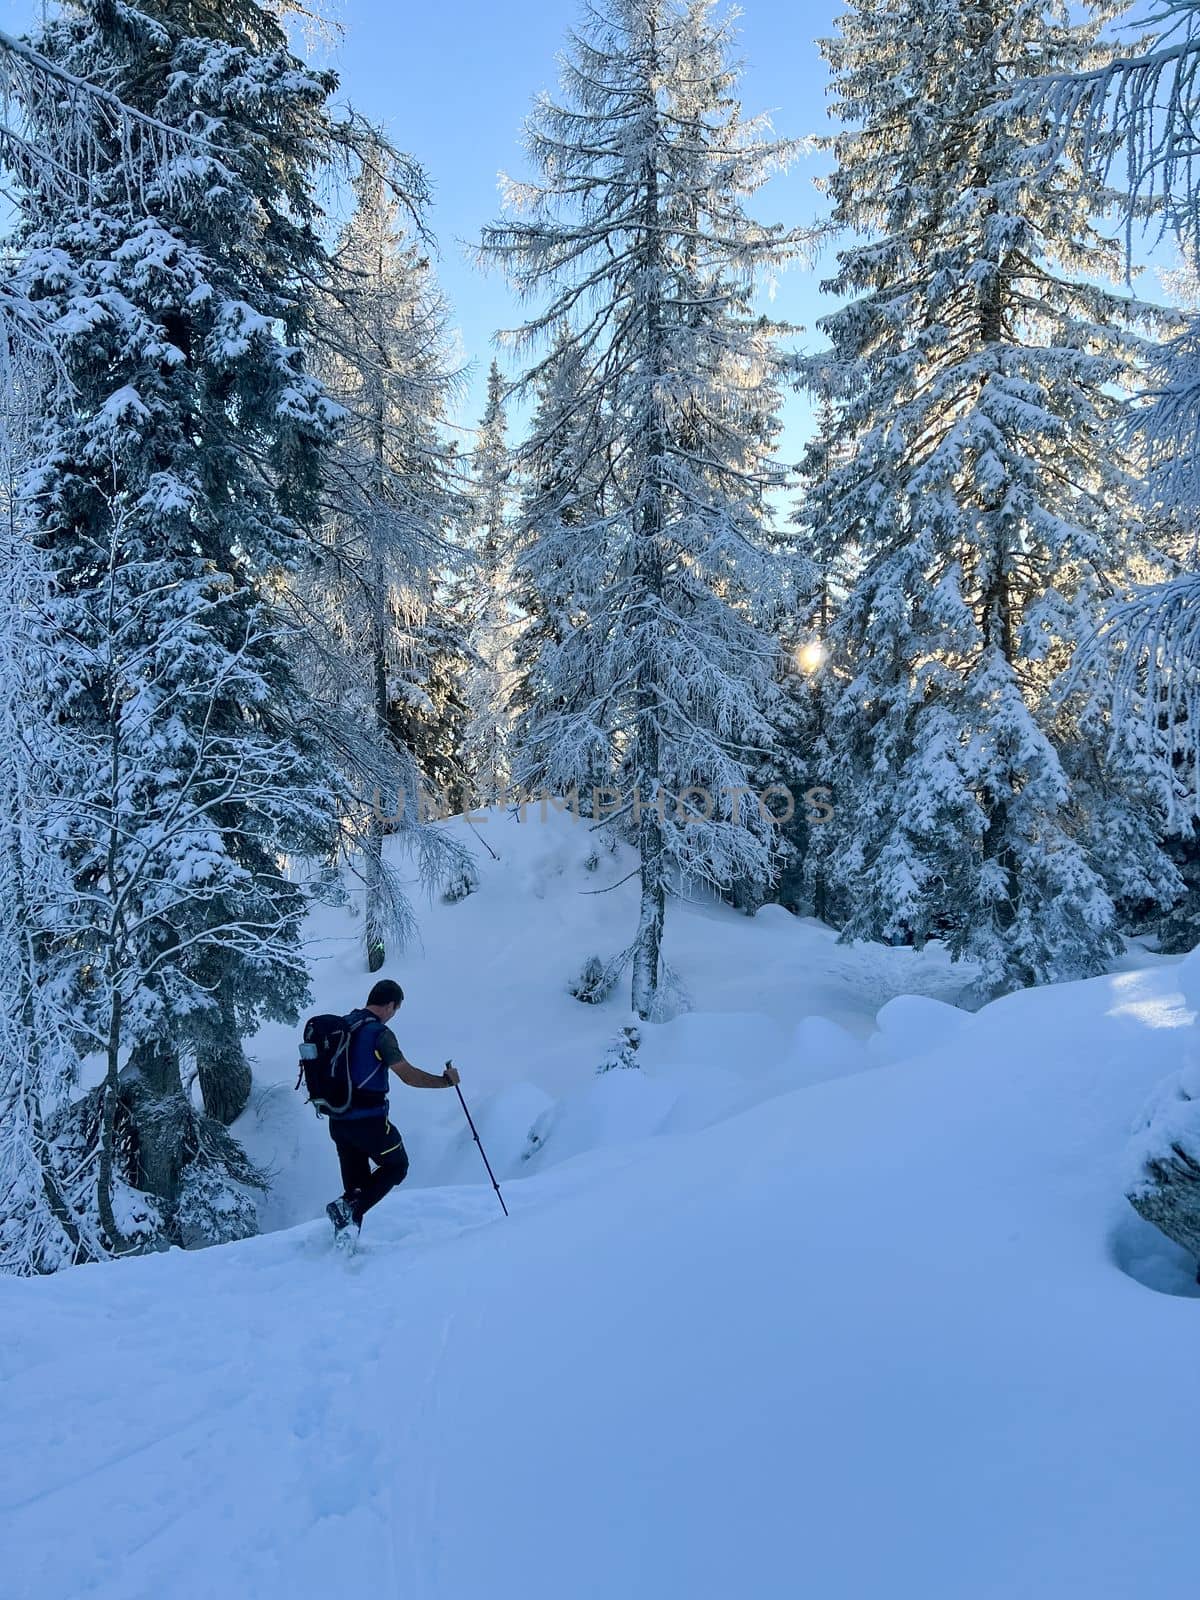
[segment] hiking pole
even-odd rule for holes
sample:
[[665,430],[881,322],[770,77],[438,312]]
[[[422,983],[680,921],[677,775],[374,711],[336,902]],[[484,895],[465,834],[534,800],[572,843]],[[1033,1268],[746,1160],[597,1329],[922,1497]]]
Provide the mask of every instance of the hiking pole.
[[[455,1087],[474,1140],[478,1147],[484,1164],[505,1216],[509,1216],[505,1202],[465,1100],[460,1087],[457,1083]],[[452,1066],[452,1062],[448,1060],[446,1064],[447,1069]]]

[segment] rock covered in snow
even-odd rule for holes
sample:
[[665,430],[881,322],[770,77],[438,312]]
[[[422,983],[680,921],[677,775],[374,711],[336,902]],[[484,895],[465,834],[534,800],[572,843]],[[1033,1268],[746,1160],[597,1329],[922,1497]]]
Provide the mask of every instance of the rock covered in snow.
[[[1130,1148],[1130,1168],[1126,1182],[1127,1197],[1136,1211],[1200,1261],[1200,1052],[1192,1051],[1186,1065],[1161,1083],[1138,1122]],[[1200,1012],[1200,949],[1195,950],[1179,965],[1179,985],[1189,1006]]]
[[1134,1170],[1127,1185],[1127,1195],[1135,1210],[1200,1261],[1200,1064],[1194,1062],[1162,1084],[1134,1138]]

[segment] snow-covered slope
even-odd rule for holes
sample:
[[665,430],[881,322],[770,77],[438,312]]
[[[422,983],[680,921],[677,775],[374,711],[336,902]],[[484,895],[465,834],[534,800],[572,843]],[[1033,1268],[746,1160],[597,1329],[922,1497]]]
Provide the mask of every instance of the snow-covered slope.
[[[854,989],[819,930],[699,911],[676,918],[674,956],[692,985],[701,960],[714,1017],[692,1012],[655,1035],[655,1068],[590,1080],[586,1054],[618,1021],[548,998],[575,955],[604,944],[613,927],[583,929],[564,911],[564,894],[514,896],[510,927],[482,894],[431,917],[426,961],[408,981],[415,1002],[449,944],[442,927],[464,912],[492,936],[487,970],[502,971],[506,933],[515,996],[490,1037],[468,987],[443,1028],[469,1033],[481,1101],[551,1099],[561,1127],[507,1185],[508,1222],[485,1185],[406,1187],[371,1215],[363,1252],[349,1265],[332,1253],[323,1220],[232,1247],[76,1271],[42,1283],[0,1283],[2,1593],[25,1600],[323,1596],[358,1592],[425,1600],[561,1600],[819,1596],[821,1600],[1091,1600],[1190,1591],[1197,1391],[1192,1268],[1135,1217],[1120,1195],[1128,1126],[1154,1083],[1181,1062],[1193,1024],[1176,963],[1008,998],[969,1016],[924,1001],[892,1000],[876,1034],[857,1024]],[[434,1016],[414,1012],[410,1054],[435,1063]],[[796,1024],[815,994],[854,1037]],[[520,1072],[504,1064],[528,1007],[545,1002],[550,1016],[532,1015]],[[738,1056],[736,1012],[753,1011],[754,1060]],[[881,985],[903,952],[858,952]],[[914,978],[948,971],[909,960]]]
[[[884,1054],[863,1055],[878,1009],[896,995],[923,995],[946,1002],[960,999],[971,975],[954,969],[942,952],[839,946],[831,930],[769,906],[751,920],[713,903],[672,904],[668,913],[667,954],[694,1008],[665,1025],[645,1030],[641,1057],[655,1081],[597,1083],[595,1072],[617,1030],[630,1020],[627,978],[604,1006],[582,1005],[567,990],[589,955],[610,958],[628,942],[637,919],[637,884],[628,880],[634,857],[605,849],[586,823],[531,807],[525,822],[495,813],[472,830],[453,822],[478,862],[479,891],[456,903],[417,901],[422,944],[384,967],[407,991],[395,1030],[409,1058],[433,1071],[452,1056],[500,1177],[527,1172],[528,1131],[541,1114],[554,1117],[553,1135],[535,1161],[540,1167],[605,1141],[665,1127],[694,1126],[786,1087],[859,1069],[956,1014],[931,1003],[920,1018],[897,1016]],[[236,1130],[253,1154],[277,1176],[273,1193],[261,1210],[263,1226],[271,1230],[321,1215],[337,1176],[327,1132],[295,1094],[297,1030],[268,1026],[252,1045],[259,1088]],[[475,1181],[480,1166],[454,1097],[398,1091],[393,1103],[414,1162],[409,1186]],[[320,910],[310,922],[314,1009],[338,1011],[363,1003],[368,985],[353,897],[349,910]]]

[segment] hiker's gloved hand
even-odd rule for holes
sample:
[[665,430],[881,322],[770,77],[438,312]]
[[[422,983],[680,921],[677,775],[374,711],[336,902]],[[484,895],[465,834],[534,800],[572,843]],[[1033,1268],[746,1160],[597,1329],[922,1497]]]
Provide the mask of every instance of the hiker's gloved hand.
[[452,1063],[448,1062],[443,1075],[448,1086],[455,1086],[459,1084],[460,1080],[459,1073]]

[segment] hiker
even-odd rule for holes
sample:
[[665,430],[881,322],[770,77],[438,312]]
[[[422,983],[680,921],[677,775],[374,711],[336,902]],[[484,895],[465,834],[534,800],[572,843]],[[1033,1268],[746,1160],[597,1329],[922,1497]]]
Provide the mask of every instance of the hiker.
[[459,1083],[459,1074],[450,1064],[440,1076],[424,1072],[406,1060],[389,1025],[404,999],[402,988],[394,980],[382,979],[373,985],[364,1008],[352,1012],[346,1020],[357,1026],[350,1042],[350,1073],[353,1089],[349,1110],[328,1120],[337,1153],[345,1192],[325,1208],[338,1238],[356,1239],[364,1215],[407,1176],[409,1162],[400,1135],[388,1118],[388,1071],[394,1073],[403,1083],[416,1088],[452,1088]]

